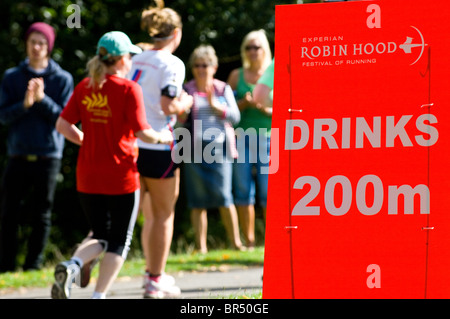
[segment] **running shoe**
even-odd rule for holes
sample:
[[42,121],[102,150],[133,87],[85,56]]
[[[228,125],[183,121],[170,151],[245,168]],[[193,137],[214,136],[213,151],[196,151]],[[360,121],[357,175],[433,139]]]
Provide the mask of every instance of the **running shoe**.
[[[172,286],[175,285],[175,278],[172,276],[168,275],[165,273],[164,272],[161,276],[160,281],[164,282],[163,284],[168,286]],[[147,283],[150,281],[150,277],[148,272],[145,272],[143,280],[143,283],[142,288],[145,288]]]
[[70,260],[59,263],[55,268],[54,276],[55,278],[55,282],[52,287],[51,291],[51,295],[52,299],[68,299],[70,298],[72,283],[76,282],[79,283],[80,277],[80,267],[73,261]]
[[[170,279],[165,281],[162,277],[160,280],[156,281],[149,278],[146,284],[144,295],[144,298],[160,299],[169,297],[170,298],[176,297],[180,296],[181,292],[180,288],[174,285],[175,284],[170,285]],[[172,276],[167,276],[170,277]]]

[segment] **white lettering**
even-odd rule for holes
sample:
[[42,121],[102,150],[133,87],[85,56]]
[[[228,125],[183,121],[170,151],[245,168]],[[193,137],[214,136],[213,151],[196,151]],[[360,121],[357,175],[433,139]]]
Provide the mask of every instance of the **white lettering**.
[[420,198],[420,214],[430,214],[430,194],[429,189],[425,184],[420,184],[413,188],[409,185],[393,186],[389,186],[388,189],[389,198],[388,205],[388,214],[394,214],[394,215],[398,213],[398,198],[403,195],[404,201],[404,214],[414,214],[414,197],[417,193]]
[[[285,146],[285,150],[296,150],[304,148],[308,142],[309,138],[309,128],[307,123],[303,120],[287,120],[286,123]],[[301,133],[301,137],[298,142],[294,142],[293,137],[294,139],[294,131],[295,127],[300,128]]]
[[343,118],[342,121],[342,143],[341,148],[344,149],[349,149],[350,147],[350,138],[351,118]]
[[[337,122],[333,119],[314,119],[314,124],[313,149],[322,149],[322,139],[325,139],[330,149],[337,149],[338,147],[337,143],[333,136],[337,129]],[[324,127],[328,127],[328,129],[324,129]]]
[[359,44],[359,47],[357,47],[357,44],[354,44],[353,56],[354,55],[361,55],[362,53],[362,44]]
[[[430,214],[430,190],[425,184],[419,184],[414,187],[406,184],[401,186],[391,185],[387,185],[388,203],[387,215],[398,215],[398,200],[402,196],[404,200],[404,215],[410,215],[414,214],[415,195],[420,196],[420,214]],[[369,174],[361,177],[357,182],[355,199],[357,209],[362,215],[371,216],[378,214],[382,209],[384,202],[384,186],[382,180],[376,175]],[[352,182],[345,176],[337,175],[332,177],[326,182],[323,201],[325,208],[330,215],[337,216],[342,216],[348,213],[352,205],[353,197]],[[316,216],[320,215],[321,206],[309,206],[319,195],[321,190],[321,184],[318,178],[313,176],[301,176],[295,182],[293,188],[302,190],[305,185],[310,185],[307,189],[307,193],[300,198],[294,207],[291,214],[294,216]],[[367,199],[370,191],[368,186],[370,183],[373,187],[373,202],[370,204]],[[339,195],[341,197],[340,206],[337,206],[335,202]],[[335,191],[339,188],[339,192]]]
[[[352,201],[352,188],[350,180],[344,176],[339,175],[331,177],[327,182],[324,193],[324,200],[325,206],[327,210],[331,215],[336,216],[341,216],[346,214],[350,209]],[[336,207],[335,202],[335,192],[337,183],[340,184],[342,188],[342,201],[340,207]]]
[[370,43],[368,43],[364,46],[364,50],[365,54],[367,54],[368,55],[373,53],[374,51],[374,45]]
[[[377,214],[381,210],[383,202],[383,184],[381,180],[378,176],[374,175],[366,175],[361,178],[358,183],[356,189],[356,203],[359,211],[364,215],[370,216]],[[367,192],[367,186],[369,183],[373,185],[374,191],[374,198],[372,206],[370,208],[367,204],[367,200],[366,196]]]
[[[313,119],[313,128],[304,120],[286,120],[285,150],[299,150],[305,148],[310,141],[310,134],[312,134],[312,146],[315,151],[326,147],[330,149],[348,149],[353,146],[357,149],[361,149],[368,146],[373,148],[390,147],[395,147],[397,139],[399,141],[398,146],[405,147],[414,147],[413,140],[416,146],[429,147],[437,143],[439,136],[438,129],[432,125],[438,123],[436,116],[432,114],[421,114],[415,121],[415,128],[419,133],[414,132],[410,124],[413,115],[404,115],[396,122],[394,116],[387,116],[383,118],[379,116],[373,116],[371,125],[368,124],[369,120],[363,117],[356,117],[354,121],[350,118],[343,118],[339,121],[329,118]],[[382,129],[384,123],[386,135],[383,146],[382,142]],[[341,136],[335,134],[340,130]],[[337,127],[339,123],[342,127]]]
[[355,148],[363,148],[364,144],[364,136],[366,136],[370,143],[372,147],[377,148],[381,147],[381,117],[373,117],[373,131],[371,130],[366,121],[364,117],[356,117],[356,143]]
[[309,58],[310,59],[312,59],[312,57],[308,55],[307,50],[308,52],[308,48],[307,47],[303,47],[301,48],[302,52],[302,56],[300,57],[304,58],[305,56]]
[[416,122],[416,126],[419,131],[429,135],[429,139],[427,141],[423,136],[419,135],[415,137],[416,142],[421,146],[428,147],[434,145],[437,141],[439,137],[439,135],[438,130],[434,127],[430,125],[425,124],[425,121],[430,122],[428,123],[433,124],[437,123],[437,118],[432,114],[422,114],[417,118]]
[[388,42],[388,53],[393,53],[395,52],[397,48],[397,44],[393,42]]
[[413,146],[412,142],[411,142],[405,129],[405,126],[412,117],[412,115],[403,115],[397,123],[396,125],[394,121],[394,116],[387,116],[386,121],[386,147],[394,147],[394,141],[398,135],[404,147],[409,147]]

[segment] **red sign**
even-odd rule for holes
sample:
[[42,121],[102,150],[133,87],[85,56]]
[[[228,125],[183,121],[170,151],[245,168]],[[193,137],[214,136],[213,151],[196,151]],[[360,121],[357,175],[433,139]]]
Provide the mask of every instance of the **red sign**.
[[271,151],[279,150],[278,172],[269,175],[269,186],[263,298],[450,298],[450,166],[448,162],[450,146],[450,89],[448,56],[450,45],[445,36],[450,33],[450,2],[443,0],[427,2],[416,0],[379,0],[335,3],[276,6],[275,73],[273,129],[279,131],[279,140],[272,139]]

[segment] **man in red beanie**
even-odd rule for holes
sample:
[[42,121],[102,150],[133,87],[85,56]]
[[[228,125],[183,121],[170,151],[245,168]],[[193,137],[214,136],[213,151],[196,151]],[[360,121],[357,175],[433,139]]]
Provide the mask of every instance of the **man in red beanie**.
[[50,56],[54,45],[55,37],[54,29],[46,23],[38,22],[31,25],[25,34],[27,58],[16,67],[6,70],[0,86],[0,123],[8,127],[7,148],[8,161],[4,173],[2,183],[0,218],[0,272],[14,271],[16,267],[16,257],[18,249],[18,226],[22,202],[28,199],[32,200],[28,214],[31,218],[31,232],[28,242],[27,254],[23,270],[40,269],[43,259],[43,251],[47,242],[51,224],[51,212],[56,184],[56,179],[60,169],[65,138],[56,131],[55,122],[73,92],[73,77],[60,67]]
[[53,49],[55,38],[55,33],[53,27],[45,23],[41,22],[36,22],[31,25],[28,29],[25,35],[25,39],[27,40],[29,36],[32,32],[36,32],[40,33],[45,37],[47,41],[48,51],[48,55],[50,55]]

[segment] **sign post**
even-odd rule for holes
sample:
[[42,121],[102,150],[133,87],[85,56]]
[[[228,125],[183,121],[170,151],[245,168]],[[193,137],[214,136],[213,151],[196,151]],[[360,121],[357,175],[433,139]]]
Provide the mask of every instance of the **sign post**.
[[450,148],[450,98],[449,81],[450,67],[447,60],[450,44],[444,37],[450,33],[450,2],[443,0],[428,2],[413,0],[380,0],[320,4],[276,6],[275,69],[273,128],[279,131],[279,139],[270,146],[279,150],[278,172],[269,175],[269,187],[263,293],[263,298],[450,298],[450,205],[449,200],[450,166],[447,162]]

